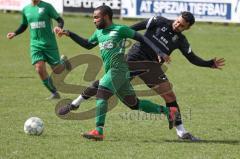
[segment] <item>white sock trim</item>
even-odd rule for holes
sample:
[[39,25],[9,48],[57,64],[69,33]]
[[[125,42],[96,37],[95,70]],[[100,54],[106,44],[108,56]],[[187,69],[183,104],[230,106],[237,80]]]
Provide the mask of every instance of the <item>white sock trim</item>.
[[77,106],[78,106],[84,101],[86,100],[81,96],[83,95],[79,95],[79,97],[74,100],[73,100],[71,104]]
[[176,131],[178,136],[182,137],[183,135],[183,134],[187,133],[187,132],[184,127],[182,123],[181,125],[176,126]]

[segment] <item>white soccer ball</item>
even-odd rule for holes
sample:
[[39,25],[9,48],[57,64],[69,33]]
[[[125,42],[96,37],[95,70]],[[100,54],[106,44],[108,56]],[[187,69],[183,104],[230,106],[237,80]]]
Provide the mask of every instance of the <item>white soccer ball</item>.
[[28,118],[24,124],[24,131],[26,134],[33,135],[41,135],[44,129],[44,125],[42,120],[40,118],[36,117],[30,117],[29,120]]

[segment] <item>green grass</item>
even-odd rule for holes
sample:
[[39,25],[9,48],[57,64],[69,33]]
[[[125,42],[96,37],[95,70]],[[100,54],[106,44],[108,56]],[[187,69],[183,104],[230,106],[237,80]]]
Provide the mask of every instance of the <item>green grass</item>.
[[[167,120],[139,120],[135,113],[119,103],[117,107],[108,113],[105,132],[106,138],[103,142],[94,142],[83,139],[79,134],[94,128],[94,119],[82,121],[68,121],[60,119],[55,115],[54,110],[57,101],[50,101],[44,100],[50,93],[42,86],[41,82],[30,63],[29,53],[29,36],[27,32],[10,41],[6,39],[7,32],[15,30],[18,26],[21,18],[19,14],[0,14],[1,27],[0,38],[0,57],[1,61],[0,78],[0,159],[33,159],[45,158],[50,159],[95,158],[158,158],[211,159],[237,159],[240,155],[240,109],[239,105],[240,89],[240,59],[239,52],[240,28],[233,25],[228,26],[198,23],[190,30],[185,33],[189,40],[194,51],[205,60],[214,57],[225,57],[226,65],[222,71],[196,67],[190,64],[177,50],[172,56],[172,62],[169,66],[167,74],[174,86],[183,115],[185,127],[191,132],[205,141],[198,143],[179,142],[174,130],[168,130]],[[89,37],[94,30],[94,26],[91,18],[72,16],[65,16],[65,23],[67,28],[85,37]],[[67,38],[60,38],[58,42],[61,53],[73,57],[82,53],[86,53],[98,55],[98,48],[91,50],[85,50]],[[37,116],[44,120],[45,126],[45,132],[40,136],[28,136],[23,131],[23,125],[26,119],[32,116]],[[80,66],[67,76],[66,82],[77,85],[90,83],[83,80],[82,76],[86,68],[85,66]],[[95,107],[95,101],[91,100],[83,104],[81,110]],[[114,22],[129,25],[137,21],[127,20],[115,20]],[[163,100],[157,96],[147,98],[158,103],[164,104]],[[63,98],[75,98],[76,94],[61,93]],[[126,112],[128,116],[132,115],[132,120],[121,119]],[[101,71],[96,78],[101,77]]]

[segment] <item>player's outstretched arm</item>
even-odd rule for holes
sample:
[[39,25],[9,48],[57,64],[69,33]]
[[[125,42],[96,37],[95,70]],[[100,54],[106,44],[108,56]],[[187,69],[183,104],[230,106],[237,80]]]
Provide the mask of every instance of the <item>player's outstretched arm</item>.
[[209,60],[205,60],[199,57],[191,51],[192,52],[187,53],[189,54],[184,54],[184,55],[188,60],[188,61],[197,66],[204,67],[208,67],[216,69],[222,69],[222,68],[225,64],[225,59],[223,58],[218,59],[216,58]]
[[64,30],[58,34],[61,35],[59,36],[65,35],[69,37],[75,42],[81,46],[87,49],[91,49],[95,47],[96,45],[97,47],[97,44],[93,44],[88,41],[87,39],[83,38],[80,36],[68,30]]
[[185,37],[183,37],[181,43],[179,44],[181,44],[179,48],[182,53],[187,59],[188,61],[197,66],[203,67],[207,67],[211,68],[220,69],[224,66],[224,62],[225,62],[224,58],[220,58],[220,59],[215,58],[210,60],[205,60],[195,54],[192,50],[190,46],[190,45]]
[[26,30],[28,26],[24,24],[21,24],[18,29],[14,32],[10,32],[7,34],[7,38],[10,39],[14,38],[15,36],[22,33]]
[[139,33],[136,32],[134,37],[132,38],[135,40],[145,44],[152,48],[157,54],[159,61],[160,63],[161,58],[163,58],[165,62],[170,63],[171,61],[170,57],[166,54],[162,52],[159,48],[155,46],[156,45],[152,43],[148,38],[144,36]]
[[134,24],[131,26],[129,27],[132,29],[136,31],[145,30],[148,23],[149,19],[142,21],[138,23]]
[[148,29],[152,27],[157,26],[158,28],[159,24],[159,21],[160,23],[163,19],[162,17],[158,16],[154,16],[154,17],[149,18],[151,19],[147,19],[132,25],[131,27],[130,25],[130,28],[136,31],[138,31]]

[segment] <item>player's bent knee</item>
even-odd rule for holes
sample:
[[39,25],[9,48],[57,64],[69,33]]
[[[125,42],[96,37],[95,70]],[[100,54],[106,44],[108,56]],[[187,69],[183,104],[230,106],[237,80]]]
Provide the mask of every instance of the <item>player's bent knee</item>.
[[42,63],[38,62],[40,63],[35,64],[35,68],[36,72],[40,74],[44,74],[46,72],[45,68],[45,64],[41,62]]
[[82,92],[82,96],[86,99],[90,98],[91,97],[96,95],[98,90],[99,83],[98,79],[97,81],[95,81],[88,87]]
[[172,89],[173,86],[172,85],[169,81],[165,82],[164,82],[154,86],[154,87],[151,88],[160,95],[163,95],[168,94],[172,92],[173,92]]
[[176,97],[174,93],[175,92],[169,92],[169,93],[162,95],[161,95],[163,99],[164,97],[164,100],[168,103],[175,101],[176,101]]
[[107,88],[103,87],[104,86],[99,86],[98,90],[97,91],[96,98],[98,99],[102,99],[107,100],[113,95],[112,91]]
[[129,107],[130,109],[134,110],[138,110],[139,108],[138,104],[139,106],[138,102],[139,104],[139,100],[135,97],[137,96],[125,96],[124,99],[124,101],[123,101],[125,105]]
[[53,67],[52,68],[52,69],[55,74],[59,74],[63,72],[65,68],[65,66],[61,64],[58,65]]

